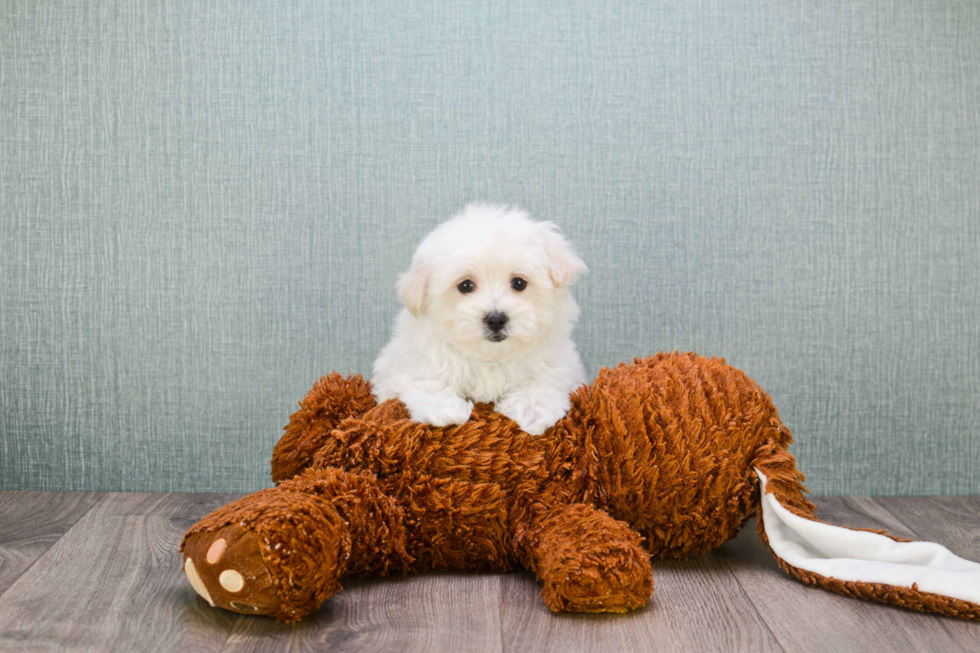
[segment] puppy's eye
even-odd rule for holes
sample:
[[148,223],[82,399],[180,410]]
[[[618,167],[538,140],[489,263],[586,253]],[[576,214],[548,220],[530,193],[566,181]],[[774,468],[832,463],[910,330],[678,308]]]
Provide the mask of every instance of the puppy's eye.
[[457,288],[461,293],[466,294],[474,291],[476,287],[474,282],[467,279],[458,284]]
[[511,282],[511,286],[514,290],[519,292],[524,290],[527,286],[527,282],[523,278],[515,277]]

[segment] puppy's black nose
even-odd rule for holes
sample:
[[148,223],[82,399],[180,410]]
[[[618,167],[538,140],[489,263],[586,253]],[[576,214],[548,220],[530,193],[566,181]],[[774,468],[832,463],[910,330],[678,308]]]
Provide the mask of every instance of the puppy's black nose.
[[498,333],[502,330],[508,321],[508,317],[504,313],[497,312],[493,313],[488,313],[483,320],[492,333]]

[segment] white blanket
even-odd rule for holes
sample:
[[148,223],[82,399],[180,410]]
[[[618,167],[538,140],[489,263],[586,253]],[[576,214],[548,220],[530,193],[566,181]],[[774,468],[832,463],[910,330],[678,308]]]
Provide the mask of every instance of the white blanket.
[[916,583],[919,591],[937,594],[980,604],[980,564],[958,557],[939,544],[927,542],[898,542],[879,534],[852,530],[813,521],[797,516],[781,505],[773,494],[766,494],[766,476],[756,468],[761,486],[764,529],[773,552],[788,564],[820,575],[841,580],[884,584],[907,588]]

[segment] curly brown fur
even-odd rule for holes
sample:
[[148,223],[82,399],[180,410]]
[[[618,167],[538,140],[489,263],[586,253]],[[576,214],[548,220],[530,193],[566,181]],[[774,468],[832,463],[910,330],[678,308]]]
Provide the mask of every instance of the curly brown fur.
[[[814,508],[804,497],[803,478],[787,448],[793,440],[767,394],[748,376],[719,359],[664,353],[601,371],[593,383],[574,392],[570,412],[542,436],[533,438],[488,405],[477,405],[467,424],[438,428],[412,422],[405,407],[394,399],[377,406],[364,379],[333,374],[319,380],[293,416],[273,454],[273,476],[280,486],[248,496],[211,514],[189,531],[182,547],[211,600],[222,607],[294,620],[314,610],[335,591],[344,575],[387,575],[434,569],[505,571],[520,565],[534,571],[543,583],[542,597],[551,609],[588,612],[628,610],[646,604],[653,588],[650,560],[702,554],[735,535],[760,504],[755,467],[767,475],[767,488],[791,512],[812,520]],[[797,578],[835,591],[975,619],[980,607],[912,590],[834,581],[780,563]],[[220,574],[237,565],[249,572],[247,587],[231,593],[220,586]],[[206,554],[227,537],[228,553],[212,564]]]
[[293,477],[309,465],[313,455],[320,447],[323,441],[344,417],[364,414],[376,405],[370,386],[359,374],[345,378],[338,373],[334,372],[318,380],[300,404],[300,409],[292,415],[283,435],[274,449],[271,463],[273,480],[279,482]]
[[625,523],[590,505],[577,503],[555,507],[518,533],[516,547],[522,563],[534,572],[544,584],[541,594],[547,606],[554,611],[593,612],[623,612],[644,605],[653,588],[653,578],[648,555],[642,547],[640,536]]
[[[243,610],[234,605],[238,592],[222,592],[221,581],[206,583],[214,600],[218,605],[239,611],[267,613],[284,621],[295,621],[340,589],[339,580],[344,574],[351,547],[349,531],[331,502],[301,491],[276,488],[254,493],[221,508],[203,519],[186,534],[182,548],[200,542],[199,551],[211,550],[204,546],[222,535],[227,527],[240,527],[252,534],[258,545],[258,551],[277,591],[273,606],[258,604],[254,600],[244,603],[251,609]],[[206,564],[206,560],[195,560],[195,566],[205,581],[219,579],[222,571],[240,571],[240,556],[232,556],[229,550],[216,563]]]

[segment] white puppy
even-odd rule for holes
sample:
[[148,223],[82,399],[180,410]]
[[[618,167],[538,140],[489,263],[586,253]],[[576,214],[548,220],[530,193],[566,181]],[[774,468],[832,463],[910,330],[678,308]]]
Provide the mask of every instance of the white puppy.
[[469,419],[474,402],[495,402],[495,409],[514,420],[527,434],[540,435],[570,409],[570,393],[587,380],[571,334],[579,309],[566,287],[588,269],[553,223],[537,223],[520,209],[473,203],[431,232],[418,247],[408,271],[398,279],[397,290],[406,308],[399,314],[392,339],[374,362],[373,391],[379,402],[396,397],[406,405],[415,421],[440,426],[463,423]]

